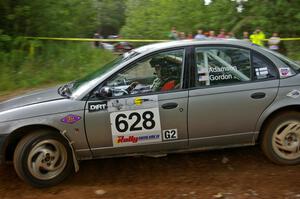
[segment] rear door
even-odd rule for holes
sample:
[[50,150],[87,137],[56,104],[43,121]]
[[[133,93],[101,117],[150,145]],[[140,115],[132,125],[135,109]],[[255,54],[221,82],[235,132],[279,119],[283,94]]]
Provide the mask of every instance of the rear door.
[[277,71],[272,62],[263,56],[248,49],[231,46],[212,46],[210,47],[196,47],[194,55],[194,73],[192,84],[194,85],[189,92],[188,124],[190,143],[190,147],[221,147],[227,145],[237,145],[254,143],[254,136],[259,132],[254,132],[255,126],[258,119],[262,113],[272,102],[275,98],[278,90],[279,81]]
[[[165,150],[173,150],[188,147],[187,124],[187,111],[188,91],[184,89],[183,81],[186,55],[185,49],[181,48],[155,53],[145,57],[136,62],[131,64],[110,78],[102,85],[111,89],[114,96],[100,100],[95,97],[91,97],[87,103],[85,113],[85,123],[88,141],[95,156],[114,155],[133,153],[159,152]],[[164,68],[163,71],[158,71],[153,64],[154,60],[161,60]],[[128,87],[133,87],[135,88],[128,93]]]

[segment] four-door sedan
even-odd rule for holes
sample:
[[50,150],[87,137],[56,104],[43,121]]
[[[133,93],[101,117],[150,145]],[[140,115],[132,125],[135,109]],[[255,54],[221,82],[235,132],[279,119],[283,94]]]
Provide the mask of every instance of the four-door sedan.
[[249,43],[236,40],[214,40],[194,41],[177,41],[148,45],[130,51],[86,77],[52,89],[44,90],[9,100],[0,104],[0,136],[1,158],[3,162],[12,161],[19,177],[34,186],[41,187],[54,185],[60,182],[73,172],[79,169],[78,161],[86,159],[136,155],[156,155],[180,152],[252,145],[259,143],[267,157],[275,163],[288,165],[300,163],[300,66],[281,55]]

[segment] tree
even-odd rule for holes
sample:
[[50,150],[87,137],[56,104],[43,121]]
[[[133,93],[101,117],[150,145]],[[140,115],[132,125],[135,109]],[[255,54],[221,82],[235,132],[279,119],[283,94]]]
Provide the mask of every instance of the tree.
[[66,0],[62,1],[50,0],[45,1],[35,0],[17,0],[13,1],[9,0],[0,0],[0,29],[6,34],[13,36],[38,36],[61,37],[89,37],[96,31],[100,31],[103,35],[113,34],[117,34],[124,23],[125,0],[84,0]]
[[97,31],[102,35],[106,36],[114,34],[118,34],[121,27],[124,25],[125,21],[125,4],[124,0],[113,0],[115,1],[109,0],[98,0],[97,3],[97,18],[99,22],[99,24],[97,27]]
[[178,30],[186,32],[194,32],[199,28],[206,30],[214,30],[219,31],[222,27],[227,31],[232,31],[239,35],[245,30],[251,32],[257,27],[267,31],[268,35],[273,31],[277,31],[283,36],[299,36],[300,32],[300,27],[298,26],[300,19],[300,1],[286,0],[250,0],[246,1],[218,0],[213,0],[209,5],[205,5],[203,0],[141,0],[128,0],[126,3],[126,22],[120,33],[126,37],[135,38],[167,38],[167,34],[172,26],[176,26]]

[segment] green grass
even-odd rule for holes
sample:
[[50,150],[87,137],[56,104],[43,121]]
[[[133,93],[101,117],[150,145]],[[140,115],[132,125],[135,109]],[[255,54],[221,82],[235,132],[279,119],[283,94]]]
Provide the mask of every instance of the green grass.
[[15,49],[8,51],[0,51],[0,92],[8,91],[12,91],[25,88],[38,87],[45,85],[52,85],[77,79],[99,68],[116,57],[110,52],[93,48],[90,43],[86,43],[44,42],[46,43],[41,43],[35,47],[34,52],[29,53],[29,48]]
[[287,56],[292,59],[296,61],[300,61],[300,41],[284,41],[283,43],[285,47],[287,52],[286,53]]

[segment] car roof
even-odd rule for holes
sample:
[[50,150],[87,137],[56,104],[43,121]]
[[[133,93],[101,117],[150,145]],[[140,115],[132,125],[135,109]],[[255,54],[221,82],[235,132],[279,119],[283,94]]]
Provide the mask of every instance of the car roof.
[[206,39],[198,40],[194,39],[190,39],[188,40],[182,40],[170,41],[152,44],[146,45],[135,49],[136,52],[144,54],[149,52],[154,51],[170,48],[181,47],[185,46],[204,45],[218,45],[216,44],[223,45],[236,45],[250,48],[255,45],[256,47],[256,45],[246,41],[235,39]]

